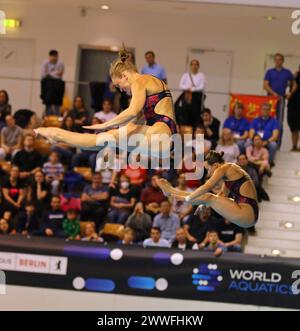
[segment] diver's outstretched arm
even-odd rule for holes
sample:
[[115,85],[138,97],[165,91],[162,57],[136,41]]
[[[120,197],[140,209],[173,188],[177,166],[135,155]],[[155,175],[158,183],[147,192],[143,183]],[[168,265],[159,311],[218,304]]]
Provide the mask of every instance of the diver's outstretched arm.
[[124,125],[137,118],[138,115],[141,111],[145,103],[146,97],[145,78],[140,78],[132,84],[132,98],[129,107],[123,111],[117,116],[113,119],[104,123],[88,126],[82,126],[86,129],[103,130],[107,130],[113,127],[120,126]]

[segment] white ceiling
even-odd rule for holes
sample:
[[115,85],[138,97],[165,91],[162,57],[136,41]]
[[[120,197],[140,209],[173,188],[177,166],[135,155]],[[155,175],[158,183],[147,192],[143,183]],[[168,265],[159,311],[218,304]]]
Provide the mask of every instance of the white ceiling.
[[300,9],[300,0],[212,0],[128,0],[0,0],[0,9],[2,4],[38,6],[59,6],[79,8],[85,7],[89,10],[100,10],[101,5],[105,4],[110,6],[110,10],[120,12],[128,11],[135,12],[164,13],[168,15],[172,14],[185,15],[193,15],[209,17],[218,17],[248,19],[262,18],[269,15],[273,16],[277,19],[284,20],[290,20],[292,10],[285,8],[259,6],[239,5],[218,4],[215,2],[243,2],[241,3],[257,1],[261,4],[270,3],[283,3],[286,5],[290,3],[297,2]]

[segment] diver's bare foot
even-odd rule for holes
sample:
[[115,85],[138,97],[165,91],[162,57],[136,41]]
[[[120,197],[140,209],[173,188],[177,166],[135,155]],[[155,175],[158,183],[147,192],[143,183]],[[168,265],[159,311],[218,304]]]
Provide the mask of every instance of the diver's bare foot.
[[157,184],[160,188],[164,194],[164,195],[168,197],[169,196],[170,196],[172,191],[172,187],[168,181],[164,179],[158,179],[157,182]]
[[57,128],[55,127],[39,127],[41,128],[34,129],[34,131],[37,136],[40,135],[48,141],[53,144],[57,142],[58,141],[57,136]]

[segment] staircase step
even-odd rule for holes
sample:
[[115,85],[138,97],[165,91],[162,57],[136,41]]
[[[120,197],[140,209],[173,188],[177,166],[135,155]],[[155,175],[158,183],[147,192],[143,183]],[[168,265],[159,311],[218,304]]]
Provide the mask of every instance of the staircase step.
[[295,203],[294,204],[286,203],[276,203],[264,201],[260,205],[260,210],[269,212],[282,213],[295,213],[299,215],[300,215],[300,205]]
[[299,241],[300,237],[300,232],[296,231],[291,231],[288,229],[281,228],[275,229],[266,229],[256,228],[257,232],[256,237],[269,239],[280,240],[294,240]]
[[[271,249],[268,247],[258,247],[252,246],[248,244],[245,248],[244,252],[247,254],[263,255],[274,256],[272,253],[272,249]],[[285,257],[287,257],[300,258],[300,251],[294,250],[289,250],[281,250],[280,252],[280,256]]]
[[299,188],[299,192],[300,190],[300,177],[291,178],[287,178],[279,177],[272,176],[272,177],[268,179],[268,185],[273,185],[285,187],[290,187]]
[[292,250],[299,251],[299,255],[300,253],[300,240],[296,241],[292,240],[274,239],[270,239],[262,238],[255,236],[250,236],[248,239],[248,245],[250,245],[256,247],[268,247],[271,249],[288,250]]
[[[285,232],[285,231],[290,232],[300,232],[300,219],[298,223],[296,222],[291,222],[293,226],[294,227],[286,229],[283,224],[287,222],[277,221],[273,221],[265,219],[259,219],[259,220],[256,225],[256,229],[267,230],[279,230]],[[299,235],[298,239],[300,238],[300,234]]]
[[259,223],[264,223],[275,222],[279,223],[280,222],[286,222],[286,221],[295,223],[296,224],[300,224],[300,220],[299,213],[293,212],[290,207],[290,212],[281,211],[276,212],[271,210],[267,212],[266,208],[261,208],[259,215]]

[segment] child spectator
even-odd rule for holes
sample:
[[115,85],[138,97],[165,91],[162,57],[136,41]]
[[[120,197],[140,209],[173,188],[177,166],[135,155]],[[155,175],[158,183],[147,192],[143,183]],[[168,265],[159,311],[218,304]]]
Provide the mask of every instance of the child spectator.
[[64,169],[63,165],[59,162],[59,157],[57,152],[51,152],[49,156],[49,161],[43,164],[43,172],[45,173],[46,177],[46,181],[51,184],[52,190],[52,194],[56,196],[59,192],[59,187],[64,177]]
[[124,229],[124,235],[123,240],[118,241],[118,243],[125,245],[130,245],[134,244],[135,237],[135,233],[134,230],[128,227]]
[[213,252],[215,257],[222,255],[226,250],[226,248],[224,244],[220,242],[219,237],[217,231],[209,231],[208,234],[207,238],[208,240],[208,244],[204,249],[204,250],[209,252]]
[[95,230],[95,223],[89,222],[87,222],[85,228],[85,233],[84,237],[81,238],[82,241],[91,241],[104,242],[103,238],[100,237]]
[[80,222],[78,217],[78,213],[77,211],[73,209],[69,209],[66,214],[67,217],[63,220],[63,224],[64,236],[69,239],[74,239],[79,240],[80,238]]

